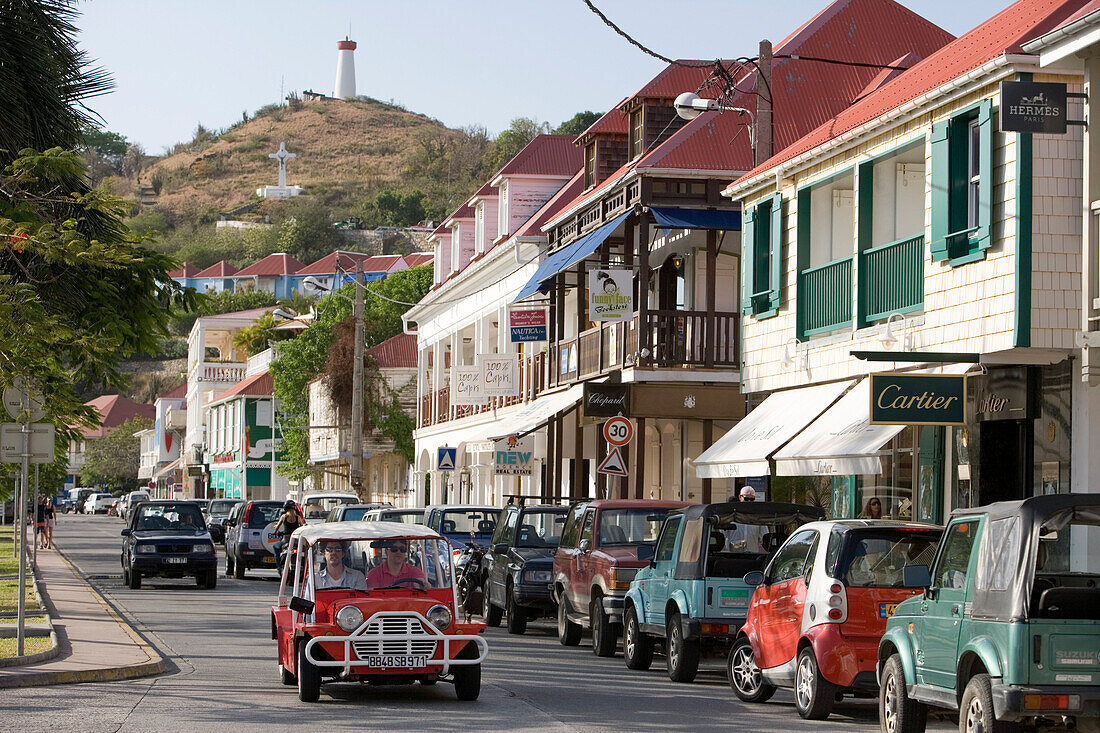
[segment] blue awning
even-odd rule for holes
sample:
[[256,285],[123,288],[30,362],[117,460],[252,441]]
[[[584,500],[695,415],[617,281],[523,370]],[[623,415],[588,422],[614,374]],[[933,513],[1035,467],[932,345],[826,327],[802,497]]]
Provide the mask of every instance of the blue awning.
[[631,213],[627,212],[606,223],[599,228],[551,254],[541,263],[535,273],[514,298],[513,302],[520,301],[548,288],[546,283],[555,275],[594,253]]
[[741,211],[729,210],[715,210],[649,207],[649,211],[653,216],[658,227],[665,229],[698,229],[741,230]]

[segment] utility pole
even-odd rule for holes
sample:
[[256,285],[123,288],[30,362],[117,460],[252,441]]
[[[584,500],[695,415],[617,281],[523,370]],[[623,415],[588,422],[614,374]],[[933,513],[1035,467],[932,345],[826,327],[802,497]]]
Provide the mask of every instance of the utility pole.
[[362,261],[357,259],[355,277],[355,296],[353,308],[354,327],[353,374],[351,417],[350,481],[353,490],[359,495],[361,500],[368,501],[370,497],[362,495],[362,467],[363,383],[363,284],[361,283]]
[[759,78],[757,84],[757,103],[755,123],[757,127],[755,156],[754,165],[758,165],[772,156],[773,142],[773,137],[771,85],[772,77],[772,46],[769,40],[762,40],[759,45],[758,68]]

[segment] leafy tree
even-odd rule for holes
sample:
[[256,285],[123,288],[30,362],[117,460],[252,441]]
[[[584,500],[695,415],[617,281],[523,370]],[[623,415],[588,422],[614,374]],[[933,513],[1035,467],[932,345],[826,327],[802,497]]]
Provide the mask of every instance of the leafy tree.
[[117,133],[111,132],[94,125],[86,125],[82,130],[84,141],[83,150],[92,180],[99,180],[108,175],[119,175],[123,173],[124,162],[130,146],[125,137]]
[[388,189],[377,194],[374,199],[367,207],[367,219],[371,226],[390,226],[401,227],[412,226],[425,219],[426,214],[424,206],[426,195],[418,189],[405,194]]
[[577,112],[571,119],[561,123],[558,127],[553,130],[553,134],[559,134],[578,135],[583,132],[602,116],[600,113],[589,111]]
[[84,481],[103,486],[114,493],[136,489],[139,483],[137,475],[140,464],[140,440],[133,433],[152,427],[152,422],[145,418],[135,417],[124,422],[101,438],[88,441],[85,453],[85,462],[81,470],[81,477]]
[[500,133],[494,141],[487,157],[488,168],[492,172],[497,171],[513,158],[538,135],[550,132],[549,123],[540,123],[533,119],[524,117],[513,119],[509,128]]
[[257,319],[253,324],[238,331],[233,340],[234,346],[246,349],[251,356],[267,349],[270,342],[284,341],[294,336],[291,332],[277,329],[281,322],[275,318],[274,314],[269,312]]
[[[364,338],[368,348],[376,345],[402,332],[403,328],[401,317],[412,305],[420,301],[432,287],[434,278],[432,265],[423,265],[392,274],[381,281],[372,282],[367,285],[364,303]],[[353,287],[349,288],[354,296]]]

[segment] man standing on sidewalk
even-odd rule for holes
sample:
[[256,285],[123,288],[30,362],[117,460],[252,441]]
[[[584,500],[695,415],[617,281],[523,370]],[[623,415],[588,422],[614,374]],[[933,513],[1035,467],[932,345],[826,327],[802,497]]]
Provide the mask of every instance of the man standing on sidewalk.
[[35,527],[37,543],[39,549],[45,549],[45,540],[46,536],[45,529],[46,516],[45,497],[39,497],[38,502],[35,508]]

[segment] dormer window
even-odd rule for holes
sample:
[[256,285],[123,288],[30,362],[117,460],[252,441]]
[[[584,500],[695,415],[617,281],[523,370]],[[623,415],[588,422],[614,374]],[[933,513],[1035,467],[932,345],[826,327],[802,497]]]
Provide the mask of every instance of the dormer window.
[[629,146],[631,159],[635,159],[641,156],[644,149],[643,120],[643,116],[642,109],[640,108],[630,113],[629,120]]
[[594,141],[585,146],[584,157],[584,189],[590,188],[596,184],[596,144]]

